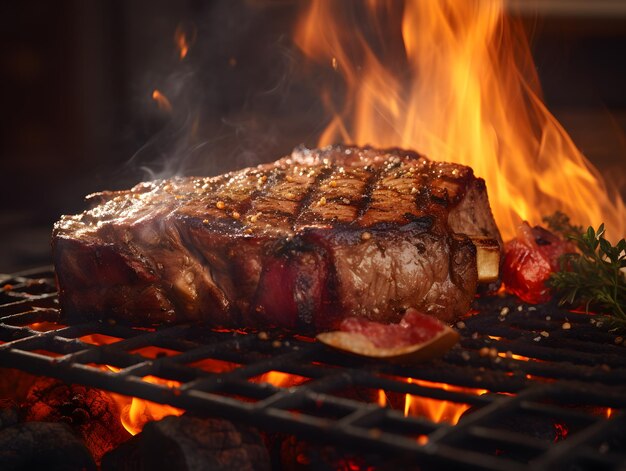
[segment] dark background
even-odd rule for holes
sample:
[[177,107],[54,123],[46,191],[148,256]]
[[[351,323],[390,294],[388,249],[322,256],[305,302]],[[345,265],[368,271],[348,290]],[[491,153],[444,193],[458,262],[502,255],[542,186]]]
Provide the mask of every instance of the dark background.
[[[293,22],[304,2],[281,0],[185,0],[177,1],[153,0],[63,1],[23,0],[0,5],[1,42],[0,73],[1,120],[0,158],[0,274],[49,263],[49,236],[52,224],[61,214],[81,211],[85,194],[104,189],[126,188],[143,179],[179,173],[211,174],[279,157],[301,142],[314,146],[328,119],[321,105],[313,81],[302,72],[301,57],[291,42]],[[626,173],[626,2],[606,0],[597,1],[553,0],[530,2],[510,0],[511,11],[523,19],[532,42],[533,52],[548,104],[586,155],[608,176],[615,177]],[[177,26],[195,40],[187,57],[181,61],[173,39]],[[172,102],[173,112],[160,109],[151,97],[154,89],[162,91]]]

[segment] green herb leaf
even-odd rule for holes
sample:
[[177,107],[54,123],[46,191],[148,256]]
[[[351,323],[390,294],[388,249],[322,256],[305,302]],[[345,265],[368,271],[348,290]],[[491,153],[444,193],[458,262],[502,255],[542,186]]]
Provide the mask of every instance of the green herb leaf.
[[582,227],[571,225],[567,216],[562,213],[556,213],[552,216],[543,218],[550,228],[576,242],[579,253],[563,255],[560,260],[561,270],[552,274],[548,283],[560,296],[561,303],[576,306],[584,306],[588,312],[592,310],[605,313],[604,318],[614,330],[626,331],[626,275],[623,270],[626,266],[626,240],[622,239],[614,246],[604,237],[605,231],[604,223],[600,225],[596,231],[592,226],[583,231]]
[[552,216],[544,216],[542,219],[548,226],[551,231],[559,234],[566,238],[570,238],[570,236],[579,235],[583,232],[583,227],[572,225],[568,216],[560,211],[556,211]]

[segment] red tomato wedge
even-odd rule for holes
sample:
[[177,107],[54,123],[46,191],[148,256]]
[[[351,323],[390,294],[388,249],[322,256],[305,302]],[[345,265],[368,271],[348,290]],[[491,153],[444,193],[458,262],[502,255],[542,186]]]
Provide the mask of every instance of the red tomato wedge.
[[384,324],[354,317],[348,318],[341,323],[338,331],[322,333],[316,336],[322,343],[343,351],[362,356],[406,363],[428,360],[442,355],[458,342],[459,336],[457,332],[434,317],[421,313],[410,307],[398,324]]
[[502,272],[502,278],[507,290],[526,302],[535,304],[550,301],[551,293],[546,283],[551,273],[559,270],[559,259],[562,254],[575,252],[575,247],[572,242],[565,241],[553,233],[540,226],[531,227],[527,222],[523,222],[518,228],[516,237],[505,245],[505,254]]

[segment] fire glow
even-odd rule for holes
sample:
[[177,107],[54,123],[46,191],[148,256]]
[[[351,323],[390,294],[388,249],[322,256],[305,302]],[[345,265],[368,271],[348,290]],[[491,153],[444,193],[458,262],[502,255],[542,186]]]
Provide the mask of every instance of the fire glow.
[[592,164],[586,159],[542,101],[540,85],[522,25],[505,16],[503,0],[466,0],[412,1],[374,0],[358,5],[367,11],[350,12],[343,2],[313,0],[295,30],[295,42],[309,58],[336,71],[345,82],[345,94],[338,100],[330,87],[321,90],[322,98],[332,117],[318,144],[325,145],[341,142],[382,147],[402,147],[415,149],[436,160],[445,160],[470,166],[486,181],[495,218],[505,240],[512,238],[521,219],[538,224],[544,216],[560,209],[581,225],[605,223],[611,233],[618,236],[626,231],[626,207],[616,191],[608,187]]
[[[395,400],[390,400],[388,393],[383,390],[376,390],[374,400],[380,407],[402,407],[405,416],[419,416],[437,423],[445,422],[455,425],[462,415],[470,406],[465,404],[406,394]],[[165,404],[156,403],[139,398],[110,393],[120,409],[120,420],[125,429],[132,435],[140,433],[147,422],[158,420],[170,415],[178,416],[183,414],[184,410]],[[248,379],[253,382],[266,383],[279,388],[295,387],[307,382],[308,378],[279,371],[270,371],[257,377]],[[408,382],[424,387],[475,395],[485,394],[487,390],[469,388],[409,378]],[[233,370],[241,365],[207,358],[189,365],[209,372],[221,373]],[[151,359],[159,357],[177,355],[179,352],[157,347],[145,347],[130,352]],[[115,343],[121,339],[100,334],[93,334],[79,338],[84,342],[95,345],[106,345]],[[181,386],[180,382],[153,376],[145,376],[141,380],[175,390]],[[110,365],[101,365],[98,367],[117,374],[121,369]]]

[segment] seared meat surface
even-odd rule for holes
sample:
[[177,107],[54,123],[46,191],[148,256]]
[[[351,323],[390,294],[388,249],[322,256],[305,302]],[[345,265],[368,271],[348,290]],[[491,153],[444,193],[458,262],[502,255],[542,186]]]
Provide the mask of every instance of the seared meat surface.
[[409,305],[447,321],[466,313],[477,286],[476,250],[469,236],[487,236],[502,243],[489,207],[484,181],[475,177],[469,167],[429,160],[411,151],[335,146],[316,150],[297,148],[291,155],[272,163],[207,178],[185,177],[142,183],[127,191],[97,193],[89,198],[95,206],[79,215],[63,216],[53,229],[53,250],[62,308],[67,315],[100,318],[115,318],[141,324],[205,321],[225,327],[283,327],[310,333],[336,327],[344,317],[357,316],[384,322],[397,321]]

